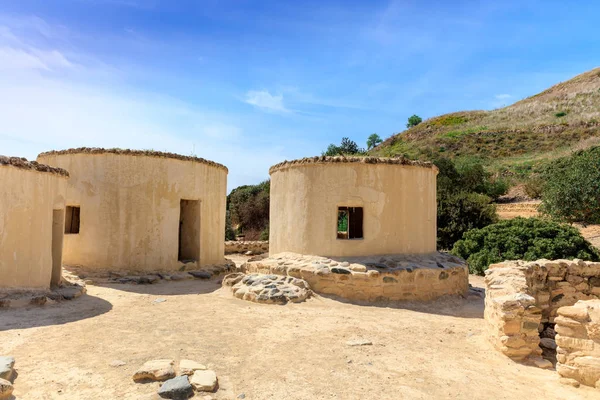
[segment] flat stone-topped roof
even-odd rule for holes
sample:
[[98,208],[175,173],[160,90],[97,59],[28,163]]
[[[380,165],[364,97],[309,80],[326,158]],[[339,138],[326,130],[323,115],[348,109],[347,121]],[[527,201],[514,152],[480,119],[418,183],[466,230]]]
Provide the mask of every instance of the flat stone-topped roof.
[[366,156],[362,157],[356,156],[349,157],[343,156],[317,156],[289,161],[285,161],[272,166],[269,171],[270,175],[274,172],[298,166],[303,166],[309,164],[361,163],[364,164],[381,164],[396,165],[415,166],[419,167],[437,169],[433,163],[415,160],[410,160],[403,157],[394,158],[378,157],[372,157]]
[[95,148],[82,147],[76,148],[62,150],[43,152],[37,157],[56,155],[79,154],[89,154],[93,155],[112,154],[123,155],[142,156],[174,159],[201,163],[218,168],[224,169],[228,173],[228,169],[224,165],[208,160],[199,157],[182,155],[174,153],[156,151],[152,150],[138,150],[114,148],[104,149],[106,148]]
[[18,157],[11,157],[0,155],[0,166],[12,166],[21,169],[49,173],[57,175],[64,177],[69,177],[69,172],[61,168],[53,167],[33,161],[28,161],[27,159]]

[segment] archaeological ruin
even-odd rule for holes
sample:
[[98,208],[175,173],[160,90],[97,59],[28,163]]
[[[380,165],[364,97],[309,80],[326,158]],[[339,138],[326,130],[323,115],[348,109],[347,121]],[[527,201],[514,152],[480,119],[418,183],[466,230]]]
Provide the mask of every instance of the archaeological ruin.
[[[431,300],[444,295],[464,295],[468,289],[468,271],[463,259],[436,252],[436,181],[437,169],[433,164],[402,159],[363,157],[315,157],[277,164],[270,169],[271,181],[269,257],[248,262],[242,268],[245,272],[285,275],[305,280],[315,292],[334,295],[353,300],[375,301],[382,300]],[[254,297],[251,292],[244,297]]]
[[2,248],[0,252],[0,289],[48,289],[59,284],[61,279],[63,230],[66,187],[69,175],[66,170],[28,161],[23,158],[0,156],[0,180],[2,187],[0,194],[0,244]]
[[520,261],[508,261],[490,266],[486,273],[485,317],[489,338],[497,349],[514,360],[530,360],[540,367],[551,368],[555,365],[560,375],[590,386],[600,385],[600,285],[600,263],[577,260],[539,260],[530,262]]
[[38,156],[38,161],[70,170],[71,176],[66,189],[64,264],[94,271],[128,271],[133,273],[192,270],[225,263],[223,234],[225,223],[226,194],[228,169],[224,166],[201,158],[153,151],[89,148],[45,152]]

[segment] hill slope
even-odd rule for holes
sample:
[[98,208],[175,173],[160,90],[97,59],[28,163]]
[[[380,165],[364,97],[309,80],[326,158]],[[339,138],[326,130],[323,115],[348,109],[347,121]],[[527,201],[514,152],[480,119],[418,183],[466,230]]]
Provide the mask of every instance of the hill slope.
[[373,154],[385,156],[404,155],[411,158],[431,159],[443,155],[452,158],[474,156],[482,158],[485,164],[499,172],[512,171],[518,174],[525,173],[535,163],[563,155],[574,149],[587,147],[600,143],[600,68],[596,68],[550,88],[538,94],[506,107],[490,111],[467,111],[448,114],[429,119],[416,126],[389,138],[373,150]]

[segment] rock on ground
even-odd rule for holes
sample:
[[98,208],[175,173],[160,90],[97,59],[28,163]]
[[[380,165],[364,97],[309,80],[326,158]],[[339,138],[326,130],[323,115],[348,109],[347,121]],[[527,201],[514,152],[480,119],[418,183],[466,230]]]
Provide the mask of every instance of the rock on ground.
[[13,381],[15,358],[11,357],[0,356],[0,379],[7,380],[11,382]]
[[148,380],[157,381],[164,381],[175,377],[176,375],[174,368],[174,360],[164,359],[158,360],[152,360],[147,362],[141,367],[137,370],[133,376],[133,380],[137,382],[142,381]]
[[206,366],[197,362],[191,360],[183,359],[182,359],[179,364],[179,373],[182,375],[193,375],[195,371],[200,370],[206,370],[207,368]]
[[163,398],[180,400],[178,399],[186,399],[193,396],[193,389],[188,379],[188,375],[183,375],[166,381],[161,387],[158,392],[159,396]]
[[196,391],[200,391],[211,392],[217,388],[218,380],[215,372],[211,370],[196,370],[190,380],[191,384]]
[[223,286],[231,286],[234,296],[238,298],[259,303],[276,304],[285,304],[289,302],[302,302],[312,294],[308,283],[304,280],[288,276],[283,276],[271,274],[249,274],[244,276],[237,273],[226,276],[223,280]]
[[349,346],[363,346],[372,345],[372,342],[368,340],[363,339],[360,339],[356,340],[350,340],[345,343]]
[[11,396],[14,389],[13,386],[10,381],[4,379],[0,379],[0,399],[6,399],[10,397]]

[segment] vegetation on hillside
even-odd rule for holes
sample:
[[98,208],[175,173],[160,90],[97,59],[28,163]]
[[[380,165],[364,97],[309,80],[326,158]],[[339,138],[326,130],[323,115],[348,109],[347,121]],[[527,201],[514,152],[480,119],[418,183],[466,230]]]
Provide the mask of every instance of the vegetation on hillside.
[[543,258],[548,259],[569,259],[578,258],[593,261],[600,261],[600,254],[581,234],[576,228],[565,224],[561,224],[548,220],[536,218],[519,218],[499,222],[480,229],[473,229],[466,233],[463,238],[454,245],[452,253],[467,260],[470,272],[482,275],[489,265],[507,260],[521,260],[532,261]]
[[244,235],[246,240],[264,240],[268,239],[269,208],[270,190],[270,181],[268,180],[256,185],[251,185],[241,186],[233,190],[227,197],[227,211],[228,221],[230,228],[226,230],[226,236],[228,230],[230,237],[232,231],[237,235]]
[[439,169],[437,180],[437,240],[439,249],[451,249],[455,242],[462,238],[464,233],[475,228],[482,228],[497,221],[496,211],[492,201],[506,192],[507,186],[505,182],[494,178],[484,170],[482,164],[472,160],[458,165],[448,158],[439,158],[433,161]]
[[541,211],[553,218],[567,222],[580,222],[586,224],[600,224],[600,147],[594,147],[589,149],[576,152],[570,156],[556,160],[544,169],[540,176],[543,183],[541,192],[543,201]]
[[328,156],[351,155],[364,154],[366,150],[359,148],[358,144],[354,141],[346,137],[343,137],[341,142],[339,146],[334,144],[330,144],[325,152],[321,155]]
[[489,111],[467,111],[448,114],[429,119],[387,139],[372,151],[373,155],[390,156],[404,155],[409,158],[434,159],[442,155],[450,158],[479,157],[486,167],[501,173],[514,175],[520,179],[526,176],[535,165],[568,153],[574,148],[584,145],[592,138],[600,138],[600,67],[576,77],[566,82],[556,85],[543,92],[507,107]]

